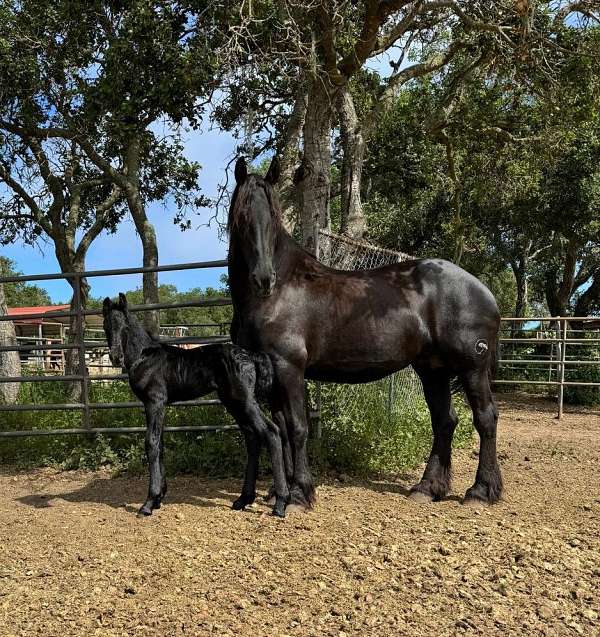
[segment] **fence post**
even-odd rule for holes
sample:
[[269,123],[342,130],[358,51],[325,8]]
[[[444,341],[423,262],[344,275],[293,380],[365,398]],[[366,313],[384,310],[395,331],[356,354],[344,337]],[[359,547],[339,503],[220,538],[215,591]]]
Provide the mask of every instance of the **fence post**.
[[79,355],[79,373],[81,377],[81,393],[83,406],[82,421],[82,427],[89,430],[91,426],[90,416],[89,399],[89,388],[86,363],[85,358],[85,339],[84,337],[85,331],[81,289],[82,283],[82,276],[79,272],[76,276],[76,281],[74,293],[75,307],[77,322],[77,339]]
[[559,394],[558,401],[558,419],[560,420],[563,414],[564,390],[565,370],[567,335],[567,321],[565,317],[562,320],[561,330],[560,376]]

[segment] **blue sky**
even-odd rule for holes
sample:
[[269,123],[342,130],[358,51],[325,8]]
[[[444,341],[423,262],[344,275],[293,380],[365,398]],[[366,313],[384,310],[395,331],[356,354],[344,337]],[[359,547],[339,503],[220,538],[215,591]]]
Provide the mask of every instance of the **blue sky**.
[[[201,209],[192,218],[192,229],[183,232],[173,222],[173,215],[169,208],[157,203],[148,208],[148,215],[156,230],[160,265],[176,263],[225,259],[227,250],[226,237],[219,237],[219,228],[214,219],[208,228],[207,224],[214,214],[214,209]],[[186,136],[186,154],[189,159],[199,162],[202,167],[199,182],[203,194],[211,198],[216,197],[219,184],[223,182],[227,165],[234,155],[239,142],[228,133],[206,127],[200,130],[188,132]],[[120,225],[116,234],[102,233],[89,248],[86,264],[88,270],[126,268],[142,266],[142,252],[140,242],[131,219],[125,219]],[[17,269],[25,274],[35,274],[60,272],[51,241],[41,242],[36,246],[27,246],[19,242],[6,246],[0,246],[0,254],[14,261]],[[220,278],[226,269],[209,269],[163,273],[159,273],[159,282],[174,284],[182,291],[195,287],[218,287]],[[119,276],[93,278],[89,280],[92,297],[114,296],[119,292],[141,286],[141,275]],[[48,291],[53,302],[68,302],[72,293],[67,283],[61,280],[38,283]],[[379,72],[384,77],[390,73],[389,56],[384,54],[368,62],[368,67]]]
[[[156,230],[160,265],[187,262],[225,259],[227,248],[225,239],[219,239],[218,225],[213,221],[210,227],[205,227],[213,213],[212,209],[203,209],[191,218],[193,229],[183,232],[173,222],[173,216],[166,207],[158,204],[149,208],[148,215]],[[223,181],[225,167],[235,152],[237,143],[231,135],[217,130],[189,131],[186,146],[187,156],[201,164],[202,168],[199,181],[203,193],[211,198],[216,196],[218,185]],[[141,245],[132,221],[127,219],[122,222],[116,234],[102,233],[90,247],[87,260],[87,270],[138,267],[142,262]],[[0,248],[0,254],[14,260],[17,268],[25,274],[51,273],[60,271],[51,242],[41,243],[34,247],[17,243]],[[181,290],[197,287],[219,286],[219,279],[225,269],[204,269],[159,274],[159,283],[173,283]],[[115,277],[101,277],[90,280],[92,296],[115,296],[118,292],[141,286],[141,274]],[[39,284],[47,289],[54,302],[70,300],[70,287],[63,281],[47,281]]]

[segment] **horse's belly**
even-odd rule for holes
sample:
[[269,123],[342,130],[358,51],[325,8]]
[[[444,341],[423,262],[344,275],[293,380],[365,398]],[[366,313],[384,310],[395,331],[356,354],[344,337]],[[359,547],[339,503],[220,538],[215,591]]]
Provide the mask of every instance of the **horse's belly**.
[[383,361],[366,365],[364,362],[354,364],[344,360],[343,362],[324,364],[322,363],[310,365],[306,370],[305,377],[309,379],[318,381],[351,384],[364,383],[379,380],[407,366],[408,362],[390,361]]

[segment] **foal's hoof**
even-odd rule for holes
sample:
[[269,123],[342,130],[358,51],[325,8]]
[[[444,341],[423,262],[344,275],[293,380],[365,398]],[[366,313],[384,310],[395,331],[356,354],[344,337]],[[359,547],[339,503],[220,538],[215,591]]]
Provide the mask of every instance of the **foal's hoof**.
[[434,499],[432,495],[425,493],[421,491],[415,490],[416,491],[411,491],[408,497],[412,501],[419,504],[428,504],[434,501]]
[[244,510],[246,506],[253,504],[255,500],[255,494],[250,496],[242,494],[241,496],[232,503],[232,510]]
[[232,509],[235,510],[242,510],[246,507],[245,501],[241,498],[236,499],[232,504]]
[[144,506],[142,506],[139,510],[137,514],[137,518],[143,518],[148,517],[152,515],[152,509],[148,507]]

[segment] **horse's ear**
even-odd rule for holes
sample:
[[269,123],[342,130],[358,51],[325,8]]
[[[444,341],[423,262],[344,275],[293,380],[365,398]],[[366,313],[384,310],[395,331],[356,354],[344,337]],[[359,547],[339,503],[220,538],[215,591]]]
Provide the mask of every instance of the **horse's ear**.
[[272,185],[274,185],[278,182],[280,174],[280,165],[278,157],[275,155],[272,160],[269,168],[265,177],[265,181],[266,181]]
[[102,313],[103,311],[103,316],[106,317],[109,315],[111,308],[112,302],[110,298],[106,297],[103,302]]
[[247,166],[244,158],[240,157],[236,162],[234,174],[235,174],[236,184],[240,185],[244,183],[247,177]]
[[119,293],[119,300],[121,308],[126,316],[128,316],[128,304],[127,299],[124,293]]

